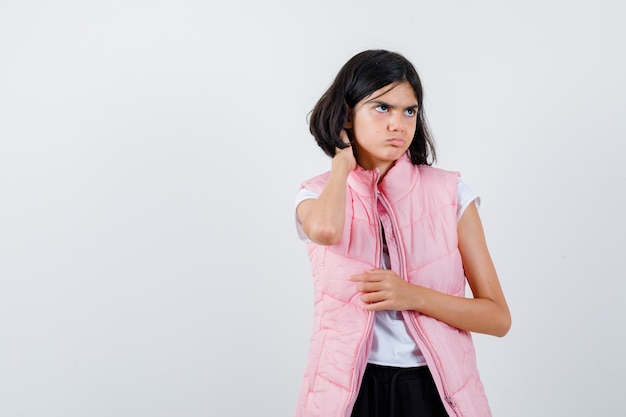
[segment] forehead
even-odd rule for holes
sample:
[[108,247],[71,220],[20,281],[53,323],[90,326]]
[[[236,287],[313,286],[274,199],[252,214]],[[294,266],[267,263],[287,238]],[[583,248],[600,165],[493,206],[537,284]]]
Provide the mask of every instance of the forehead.
[[407,81],[402,81],[400,82],[392,83],[375,91],[371,94],[363,99],[360,104],[364,104],[373,101],[385,101],[394,102],[391,104],[397,104],[405,106],[412,106],[417,104],[417,100],[415,92],[411,84]]

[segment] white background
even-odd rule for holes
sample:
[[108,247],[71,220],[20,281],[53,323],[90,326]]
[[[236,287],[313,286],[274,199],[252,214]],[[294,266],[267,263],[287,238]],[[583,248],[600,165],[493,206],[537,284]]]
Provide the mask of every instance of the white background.
[[623,299],[625,294],[623,261],[626,242],[624,153],[626,149],[626,81],[624,8],[619,1],[430,1],[233,1],[4,1],[0,10],[0,417],[139,416],[291,416],[305,363],[312,314],[312,288],[305,248],[295,235],[293,201],[300,182],[329,168],[329,163],[308,132],[307,114],[347,59],[364,49],[383,48],[401,52],[417,66],[425,87],[425,108],[439,149],[438,167],[457,170],[482,197],[482,216],[488,240],[513,316],[513,326],[506,338],[475,336],[482,376],[495,417],[621,415],[626,384]]

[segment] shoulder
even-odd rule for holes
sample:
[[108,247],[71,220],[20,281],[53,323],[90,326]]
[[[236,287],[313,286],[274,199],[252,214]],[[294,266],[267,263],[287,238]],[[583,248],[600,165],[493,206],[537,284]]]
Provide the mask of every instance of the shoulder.
[[318,194],[320,194],[328,180],[329,174],[330,176],[330,171],[320,174],[305,181],[300,184],[300,189],[306,189]]
[[460,175],[459,171],[454,171],[432,166],[426,165],[419,165],[415,166],[422,176],[429,176],[434,178],[438,178],[442,180],[449,180],[453,179],[456,180]]
[[421,177],[430,179],[429,183],[433,185],[431,191],[436,190],[443,193],[447,191],[448,195],[456,197],[457,203],[457,221],[468,207],[473,201],[479,209],[481,200],[479,194],[462,179],[459,172],[425,165],[420,165],[418,168]]
[[416,167],[419,173],[421,186],[426,186],[429,184],[436,188],[446,189],[447,190],[456,192],[458,185],[458,181],[460,177],[460,173],[459,172],[426,165],[420,165]]

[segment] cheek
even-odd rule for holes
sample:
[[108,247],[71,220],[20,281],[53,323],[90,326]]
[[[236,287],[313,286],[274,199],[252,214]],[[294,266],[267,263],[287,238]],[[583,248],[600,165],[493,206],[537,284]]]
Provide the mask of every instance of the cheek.
[[354,136],[364,139],[374,130],[375,126],[371,121],[365,118],[361,117],[354,121],[352,131]]

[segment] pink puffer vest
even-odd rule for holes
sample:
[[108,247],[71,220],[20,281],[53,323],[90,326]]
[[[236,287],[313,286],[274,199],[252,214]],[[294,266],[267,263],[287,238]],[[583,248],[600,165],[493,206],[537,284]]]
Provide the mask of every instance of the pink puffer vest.
[[[401,157],[378,184],[378,170],[368,171],[358,167],[348,176],[345,229],[341,241],[331,247],[307,243],[314,281],[314,321],[307,366],[295,413],[296,417],[350,417],[370,350],[374,314],[364,310],[354,283],[348,279],[351,275],[380,266],[382,243],[380,218],[386,227],[392,227],[396,242],[387,242],[392,259],[396,259],[394,271],[410,282],[452,295],[465,296],[465,278],[457,241],[457,174],[424,165],[414,166],[407,157]],[[470,334],[427,316],[412,312],[402,312],[410,333],[424,354],[449,416],[491,416],[489,407],[478,373],[474,348]],[[303,183],[303,187],[320,194],[328,177],[328,172]]]

